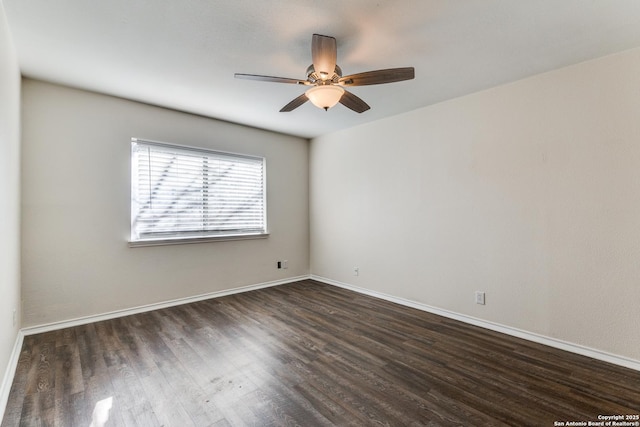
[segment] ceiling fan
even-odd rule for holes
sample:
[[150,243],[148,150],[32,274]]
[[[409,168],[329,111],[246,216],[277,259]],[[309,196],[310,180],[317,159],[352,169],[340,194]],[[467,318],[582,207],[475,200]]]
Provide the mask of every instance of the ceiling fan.
[[415,76],[414,67],[396,68],[377,70],[342,76],[342,71],[336,63],[337,57],[336,38],[317,34],[313,34],[312,41],[312,64],[307,69],[307,80],[288,78],[236,73],[235,78],[281,83],[295,84],[311,86],[306,92],[294,99],[282,108],[279,112],[290,112],[309,100],[318,107],[327,110],[339,103],[358,113],[368,110],[370,106],[354,94],[344,89],[344,87],[383,84],[413,79]]

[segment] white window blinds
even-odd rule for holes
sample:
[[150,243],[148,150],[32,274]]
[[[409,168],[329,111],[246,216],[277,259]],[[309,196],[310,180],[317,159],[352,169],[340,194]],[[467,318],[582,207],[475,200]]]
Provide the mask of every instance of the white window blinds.
[[258,234],[266,233],[265,168],[265,158],[211,151],[132,139],[132,241],[193,238]]

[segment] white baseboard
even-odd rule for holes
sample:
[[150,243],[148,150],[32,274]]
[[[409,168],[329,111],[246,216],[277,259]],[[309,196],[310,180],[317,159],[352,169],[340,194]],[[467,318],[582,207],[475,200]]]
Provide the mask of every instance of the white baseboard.
[[445,317],[460,321],[494,331],[502,333],[563,350],[635,370],[640,372],[640,361],[613,354],[599,350],[534,333],[465,315],[446,310],[402,298],[363,288],[315,275],[310,275],[311,279],[327,284],[339,287],[385,300]]
[[0,384],[0,423],[2,422],[8,401],[11,388],[17,368],[24,337],[23,331],[18,331],[10,359],[3,376],[2,381]]
[[531,341],[635,370],[640,372],[640,361],[613,354],[603,351],[492,322],[461,314],[398,297],[367,289],[315,275],[304,275],[295,277],[193,296],[95,315],[24,328],[19,331],[9,365],[6,370],[0,390],[0,421],[4,411],[17,365],[24,336],[56,330],[150,311],[254,290],[310,279],[389,301],[491,330]]
[[640,372],[640,361],[616,355],[599,350],[564,341],[457,313],[413,301],[374,291],[315,275],[306,275],[226,290],[213,292],[190,297],[146,305],[122,310],[26,328],[18,331],[11,356],[0,385],[0,422],[3,418],[16,371],[24,338],[24,336],[116,318],[189,303],[234,294],[310,279],[403,305],[491,330],[531,341],[635,370]]
[[30,335],[92,323],[160,309],[176,306],[219,297],[285,284],[307,279],[310,279],[309,275],[295,277],[235,288],[221,291],[217,291],[199,295],[151,304],[89,316],[24,328],[21,330],[24,335]]

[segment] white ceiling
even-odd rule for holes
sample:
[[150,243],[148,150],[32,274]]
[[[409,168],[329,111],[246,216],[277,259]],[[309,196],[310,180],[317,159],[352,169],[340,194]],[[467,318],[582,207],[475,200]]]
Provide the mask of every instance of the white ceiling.
[[[557,68],[640,46],[640,0],[631,0],[320,0],[108,0],[1,0],[4,5],[23,75],[225,120],[309,138],[425,106]],[[338,38],[338,62],[345,75],[374,69],[415,66],[416,80],[376,86],[357,87],[350,90],[371,105],[371,110],[359,115],[339,104],[326,113],[308,102],[291,113],[278,113],[279,109],[306,89],[301,86],[233,79],[236,72],[306,79],[305,70],[311,62],[311,37],[314,32]]]

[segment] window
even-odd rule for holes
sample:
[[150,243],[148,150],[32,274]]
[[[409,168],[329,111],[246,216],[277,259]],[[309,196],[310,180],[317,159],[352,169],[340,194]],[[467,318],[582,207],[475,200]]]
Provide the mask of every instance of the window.
[[142,140],[133,138],[131,150],[132,167],[131,194],[131,246],[154,244],[189,243],[205,240],[266,237],[265,158],[205,150]]

